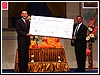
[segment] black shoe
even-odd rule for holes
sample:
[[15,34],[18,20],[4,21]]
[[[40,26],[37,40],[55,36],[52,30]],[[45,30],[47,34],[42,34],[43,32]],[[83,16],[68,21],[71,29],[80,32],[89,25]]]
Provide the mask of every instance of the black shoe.
[[85,70],[80,70],[77,72],[85,72]]
[[76,70],[73,72],[85,72],[85,70]]
[[26,71],[19,71],[19,73],[29,73]]
[[86,71],[82,69],[82,70],[78,68],[73,72],[84,72]]
[[78,67],[74,72],[78,72],[79,71]]

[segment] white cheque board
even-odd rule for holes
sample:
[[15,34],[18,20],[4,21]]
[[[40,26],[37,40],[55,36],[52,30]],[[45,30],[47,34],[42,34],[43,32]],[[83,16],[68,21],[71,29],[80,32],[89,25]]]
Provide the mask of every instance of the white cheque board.
[[32,16],[34,15],[31,16],[30,27],[29,34],[35,35],[46,36],[56,37],[63,38],[72,38],[72,34],[73,30],[74,19],[60,18],[52,17],[38,16]]

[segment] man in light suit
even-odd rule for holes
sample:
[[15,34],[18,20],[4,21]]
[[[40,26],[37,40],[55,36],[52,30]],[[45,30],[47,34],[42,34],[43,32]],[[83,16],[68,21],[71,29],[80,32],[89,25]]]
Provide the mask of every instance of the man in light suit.
[[82,22],[83,18],[82,16],[78,15],[76,18],[76,22],[78,22],[74,24],[73,29],[73,36],[71,40],[71,45],[75,48],[75,52],[77,64],[77,68],[75,72],[84,72],[85,70],[86,54],[87,42],[86,42],[87,28]]

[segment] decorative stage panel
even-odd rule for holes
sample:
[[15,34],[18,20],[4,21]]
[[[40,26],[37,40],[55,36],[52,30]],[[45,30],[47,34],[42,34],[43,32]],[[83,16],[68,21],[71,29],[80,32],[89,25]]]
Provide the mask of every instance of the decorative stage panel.
[[[60,72],[67,71],[65,72],[70,71],[69,68],[69,66],[66,59],[66,55],[64,49],[62,48],[31,48],[33,49],[29,49],[29,57],[28,68],[28,72]],[[19,72],[18,63],[18,53],[16,50],[16,54],[15,67],[15,72]]]
[[33,62],[35,63],[29,62],[28,65],[28,72],[69,72],[69,70],[70,72],[69,67],[67,62]]

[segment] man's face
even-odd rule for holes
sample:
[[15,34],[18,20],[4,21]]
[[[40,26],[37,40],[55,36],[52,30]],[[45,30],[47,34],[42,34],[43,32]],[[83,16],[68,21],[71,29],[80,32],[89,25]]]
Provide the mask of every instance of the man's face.
[[22,18],[26,19],[28,15],[27,11],[22,11],[21,15],[22,17]]
[[78,24],[82,22],[82,18],[81,17],[77,17],[76,20]]

